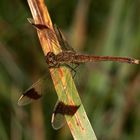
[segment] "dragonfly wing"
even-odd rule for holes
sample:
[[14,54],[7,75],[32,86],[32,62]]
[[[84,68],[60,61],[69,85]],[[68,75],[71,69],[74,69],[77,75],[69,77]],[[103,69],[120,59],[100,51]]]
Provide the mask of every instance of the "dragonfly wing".
[[50,40],[51,41],[57,46],[58,46],[57,43],[56,36],[57,38],[59,43],[62,50],[65,51],[70,51],[75,52],[75,50],[69,45],[60,29],[55,25],[52,27],[54,27],[54,31],[50,29],[47,25],[40,24],[36,24],[33,19],[29,18],[28,19],[28,20],[33,26],[39,30],[46,31],[47,31],[47,36]]
[[53,111],[51,123],[52,123],[52,127],[57,130],[61,128],[65,125],[66,121],[65,119],[65,115],[67,115],[71,117],[74,115],[80,106],[79,104],[78,106],[72,105],[67,105],[61,101],[58,100],[56,103],[55,108],[54,106],[54,111]]
[[[74,49],[69,45],[64,36],[60,29],[55,25],[54,24],[54,28],[57,38],[62,50],[65,51],[69,52],[67,51],[74,53],[75,54],[76,53]],[[72,64],[72,66],[69,64],[65,65],[69,67],[67,68],[69,68],[74,72],[74,76],[73,76],[74,78],[76,71],[75,73],[75,69],[79,66],[78,62],[77,65],[75,62],[74,67]]]
[[26,105],[30,103],[34,100],[35,100],[39,99],[42,95],[38,92],[37,93],[36,88],[32,87],[31,88],[26,91],[26,92],[22,94],[18,101],[18,105],[23,106],[21,105]]
[[60,27],[59,29],[55,23],[54,28],[57,38],[62,50],[65,51],[70,51],[75,52],[75,51],[69,44],[66,40],[62,32],[61,33]]
[[59,111],[61,107],[61,102],[58,101],[60,100],[58,100],[55,105],[54,110],[52,115],[51,124],[52,122],[52,127],[56,130],[60,129],[61,128],[65,125],[66,122],[64,114]]
[[52,122],[51,120],[53,129],[57,130],[63,127],[66,123],[66,121],[64,115],[63,115],[59,113],[56,115],[53,113],[52,116]]
[[32,102],[33,101],[40,99],[42,96],[42,94],[44,90],[44,84],[45,84],[47,79],[46,74],[45,76],[41,78],[34,84],[28,89],[24,92],[22,94],[18,101],[18,105],[22,106],[25,105],[26,105]]

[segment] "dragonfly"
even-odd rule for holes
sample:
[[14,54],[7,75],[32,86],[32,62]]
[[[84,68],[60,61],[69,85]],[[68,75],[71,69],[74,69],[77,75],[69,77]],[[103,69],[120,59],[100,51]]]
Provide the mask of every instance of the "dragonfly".
[[[80,106],[81,105],[69,105],[64,103],[63,101],[57,100],[57,101],[54,107],[52,115],[51,124],[52,122],[52,127],[56,130],[60,129],[61,128],[66,124],[65,115],[71,116],[72,117],[76,112]],[[18,104],[19,106],[23,106],[28,104],[32,102],[40,99],[41,98],[44,91],[44,89],[42,88],[46,82],[49,78],[47,76],[49,75],[45,75],[36,82],[30,87],[22,93],[22,94],[18,100]],[[46,26],[42,25],[34,24],[34,21],[32,19],[28,19],[30,23],[38,29],[41,30],[46,29]],[[55,44],[55,34],[52,30],[48,28],[47,32],[48,32],[51,42],[52,40]],[[58,32],[58,28],[55,28],[56,33],[57,35],[57,39],[58,37],[60,42],[61,39],[60,38],[62,38],[62,34],[60,33],[60,29]],[[63,45],[61,44],[63,46],[64,46],[67,51],[68,47],[68,43],[63,39],[61,43],[64,42],[63,43]],[[74,51],[71,47],[70,49]],[[54,27],[56,27],[55,25]]]
[[[48,64],[49,68],[57,68],[64,65],[64,66],[68,66],[69,68],[75,72],[75,69],[79,64],[89,62],[111,61],[133,64],[139,64],[139,60],[137,59],[127,57],[107,56],[98,56],[92,55],[78,54],[68,43],[65,39],[64,36],[59,28],[55,25],[53,26],[54,30],[54,31],[47,26],[42,24],[36,24],[32,19],[28,19],[31,24],[36,28],[41,31],[44,31],[46,34],[48,39],[52,42],[56,44],[58,47],[56,39],[58,42],[62,50],[60,53],[56,54],[50,51],[47,54],[45,57],[46,63]],[[56,103],[52,116],[52,120],[51,120],[53,128],[55,129],[59,129],[63,127],[65,123],[65,119],[64,116],[66,115],[73,116],[76,112],[80,106],[81,105],[70,105],[66,104],[63,102],[58,100]],[[18,101],[18,104],[21,105],[25,105],[33,101],[33,100],[37,100],[41,98],[42,96],[42,92],[39,87],[42,86],[38,83],[42,83],[45,81],[46,77],[42,79],[44,80],[40,80],[34,84],[22,94]],[[76,66],[75,68],[71,67],[71,64],[75,64]]]

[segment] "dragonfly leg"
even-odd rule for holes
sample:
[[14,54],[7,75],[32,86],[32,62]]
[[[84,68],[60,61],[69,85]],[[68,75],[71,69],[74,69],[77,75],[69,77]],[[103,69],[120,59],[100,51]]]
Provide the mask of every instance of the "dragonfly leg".
[[54,66],[49,66],[48,64],[48,67],[49,69],[54,68],[59,68],[60,64],[58,64]]
[[66,66],[70,69],[72,73],[72,77],[74,78],[76,74],[76,70],[75,69],[79,66],[74,67],[74,68],[71,66],[67,64],[64,65]]
[[79,66],[79,63],[75,63],[75,67],[72,69],[74,69],[74,73],[73,78],[74,78],[76,74],[76,70]]
[[77,69],[79,67],[79,63],[75,63],[75,65],[74,69]]
[[[73,76],[72,77],[74,78],[76,74],[76,70],[75,69],[80,65],[78,64],[77,63],[75,67],[70,66],[72,65],[65,64],[63,65],[62,64],[61,66],[64,66],[68,67],[71,71]],[[57,65],[53,66],[48,65],[48,67],[49,69],[54,68],[59,68],[60,67],[60,65],[59,63]]]

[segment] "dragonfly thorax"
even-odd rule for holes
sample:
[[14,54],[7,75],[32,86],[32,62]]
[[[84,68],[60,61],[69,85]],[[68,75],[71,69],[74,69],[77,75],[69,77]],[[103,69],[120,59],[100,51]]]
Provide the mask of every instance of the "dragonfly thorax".
[[58,63],[56,55],[52,52],[48,52],[46,56],[46,61],[50,68],[51,67],[58,67],[59,65],[59,63]]

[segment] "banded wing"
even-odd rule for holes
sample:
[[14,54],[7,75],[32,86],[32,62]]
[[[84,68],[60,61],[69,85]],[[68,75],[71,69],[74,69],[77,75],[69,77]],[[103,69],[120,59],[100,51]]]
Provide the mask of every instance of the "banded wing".
[[61,128],[65,125],[66,122],[65,117],[66,115],[72,117],[76,112],[80,106],[81,105],[71,105],[65,104],[65,103],[61,101],[57,101],[55,106],[54,109],[52,116],[51,123],[52,123],[52,127],[56,130],[60,129]]
[[42,93],[43,93],[45,89],[44,88],[44,84],[46,83],[47,79],[48,79],[46,75],[45,76],[41,78],[34,84],[24,92],[22,94],[18,101],[18,105],[21,106],[27,105],[28,104],[32,102],[33,101],[40,99],[42,97]]
[[75,52],[75,51],[69,44],[66,40],[63,34],[59,28],[58,29],[57,25],[53,25],[54,31],[47,26],[42,24],[36,24],[33,19],[29,18],[28,19],[28,20],[33,26],[39,30],[45,31],[47,35],[47,36],[51,42],[52,41],[56,46],[58,46],[56,41],[58,40],[59,43],[62,50],[65,51],[70,51]]

